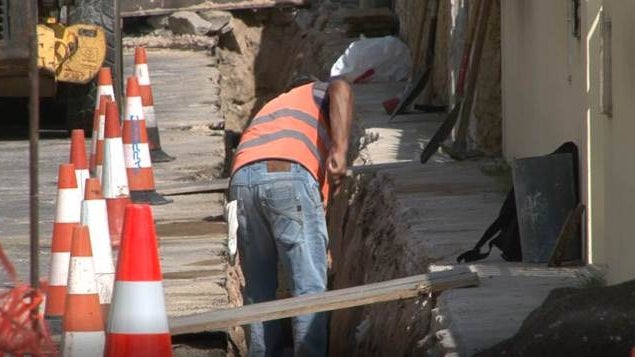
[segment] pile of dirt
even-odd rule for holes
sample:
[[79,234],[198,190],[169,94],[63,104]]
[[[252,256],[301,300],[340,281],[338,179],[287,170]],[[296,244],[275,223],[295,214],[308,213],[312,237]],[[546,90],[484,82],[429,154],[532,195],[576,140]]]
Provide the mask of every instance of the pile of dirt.
[[635,279],[615,286],[584,288],[565,288],[552,291],[543,304],[529,315],[516,335],[487,350],[476,355],[480,357],[502,356],[630,356],[635,343]]

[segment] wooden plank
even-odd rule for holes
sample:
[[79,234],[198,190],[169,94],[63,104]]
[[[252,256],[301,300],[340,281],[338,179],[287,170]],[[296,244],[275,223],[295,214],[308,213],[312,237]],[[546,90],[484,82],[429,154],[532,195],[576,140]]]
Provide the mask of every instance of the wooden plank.
[[164,0],[160,1],[152,0],[136,0],[134,1],[122,1],[120,5],[121,9],[121,17],[152,16],[169,14],[178,11],[226,10],[232,10],[253,9],[277,7],[304,7],[309,5],[309,0],[233,0],[229,1],[191,0]]
[[228,189],[229,185],[229,181],[228,177],[223,179],[217,179],[207,183],[192,183],[176,186],[161,188],[160,191],[162,195],[167,196],[183,195],[205,193],[217,192],[221,192]]
[[174,318],[170,320],[170,333],[174,335],[227,329],[233,326],[242,325],[258,321],[268,321],[311,313],[327,311],[415,297],[421,294],[441,291],[452,288],[474,286],[478,285],[479,281],[477,274],[466,269],[459,268],[452,270],[419,275],[360,286],[291,298],[250,305],[234,308]]

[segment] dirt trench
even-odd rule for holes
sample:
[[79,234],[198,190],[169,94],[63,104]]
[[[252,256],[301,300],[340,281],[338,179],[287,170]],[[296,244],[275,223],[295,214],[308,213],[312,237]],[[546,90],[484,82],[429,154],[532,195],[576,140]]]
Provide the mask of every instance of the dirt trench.
[[[337,199],[329,213],[330,242],[334,263],[330,276],[330,289],[338,289],[398,278],[426,272],[426,259],[407,248],[407,226],[397,219],[399,210],[391,181],[380,173],[360,174],[348,183],[347,195]],[[335,311],[331,313],[330,330],[330,356],[400,356],[421,355],[425,350],[425,338],[429,328],[432,304],[432,296],[421,296],[415,299],[368,305],[356,308]],[[338,231],[332,227],[342,227]]]
[[[231,35],[220,39],[218,53],[221,74],[221,109],[225,122],[226,157],[231,158],[231,151],[251,116],[267,101],[284,89],[295,74],[310,74],[327,81],[331,65],[354,39],[347,36],[341,25],[340,9],[327,4],[308,11],[301,11],[293,21],[283,12],[276,10],[257,13],[234,13]],[[346,193],[335,199],[328,211],[330,243],[334,261],[329,277],[329,289],[337,289],[397,278],[425,272],[426,262],[406,249],[406,227],[395,220],[398,211],[391,182],[381,174],[369,173],[350,178]],[[404,356],[421,354],[429,324],[431,305],[430,296],[331,312],[329,355],[334,356]],[[245,282],[237,265],[228,269],[228,289],[230,305],[242,306],[241,288]],[[238,326],[230,331],[230,355],[246,355],[246,330]],[[360,150],[360,138],[364,137],[363,123],[355,122],[350,159],[365,156]]]

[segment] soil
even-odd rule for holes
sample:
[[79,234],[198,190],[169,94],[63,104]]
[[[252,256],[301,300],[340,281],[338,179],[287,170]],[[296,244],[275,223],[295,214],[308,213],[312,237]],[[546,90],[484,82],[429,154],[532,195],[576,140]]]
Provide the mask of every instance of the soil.
[[[396,220],[398,209],[395,205],[395,193],[389,180],[379,175],[369,174],[350,181],[348,190],[349,196],[341,197],[334,202],[335,209],[330,212],[329,222],[331,227],[343,227],[342,231],[330,231],[330,245],[334,263],[331,273],[329,289],[337,289],[397,278],[423,272],[424,262],[409,256],[417,254],[405,251],[403,239],[406,227]],[[340,310],[332,312],[330,326],[330,356],[365,356],[370,355],[381,356],[386,355],[403,356],[421,354],[423,351],[417,342],[424,339],[428,329],[431,305],[428,296],[418,299],[376,304],[350,309]],[[351,265],[350,257],[355,257],[355,263]]]
[[635,345],[635,304],[635,279],[621,284],[607,287],[573,288],[557,289],[551,292],[543,304],[529,315],[515,336],[477,355],[478,357],[500,356],[629,356]]

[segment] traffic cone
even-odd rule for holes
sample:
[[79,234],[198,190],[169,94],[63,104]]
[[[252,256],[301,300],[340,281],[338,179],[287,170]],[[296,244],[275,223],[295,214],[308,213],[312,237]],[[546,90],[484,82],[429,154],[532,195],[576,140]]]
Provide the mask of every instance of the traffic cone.
[[66,300],[63,327],[64,333],[62,338],[63,356],[67,357],[74,356],[102,356],[105,344],[104,322],[100,306],[91,246],[91,240],[88,226],[77,225],[73,228],[69,270],[68,291]]
[[99,112],[101,97],[104,95],[109,96],[114,99],[114,88],[113,88],[111,71],[109,67],[102,67],[99,71],[98,75],[94,116],[90,157],[90,174],[96,175],[95,168],[96,170],[95,161],[95,155],[97,151],[97,141],[99,129]]
[[58,181],[58,189],[56,207],[56,212],[51,245],[51,253],[49,275],[49,285],[47,291],[47,297],[45,307],[45,316],[48,318],[61,318],[64,313],[65,301],[67,289],[68,272],[70,257],[72,234],[72,230],[74,226],[80,223],[81,203],[81,195],[77,186],[74,164],[62,164],[59,166]]
[[81,129],[74,129],[71,133],[71,148],[70,161],[75,167],[76,180],[80,194],[80,198],[83,196],[85,180],[89,178],[89,168],[86,153],[86,148],[84,135],[84,131]]
[[94,260],[94,267],[99,297],[99,302],[102,306],[103,316],[107,316],[111,300],[114,281],[115,268],[114,268],[107,214],[107,206],[101,190],[100,184],[98,178],[91,178],[87,180],[85,194],[81,212],[81,224],[88,227],[90,234],[90,239]]
[[156,236],[151,209],[148,205],[129,204],[126,208],[121,248],[119,254],[113,297],[107,331],[105,356],[171,356],[171,340],[165,307],[161,273]]
[[103,165],[104,143],[104,130],[105,122],[106,102],[111,101],[112,97],[108,95],[101,95],[98,108],[95,113],[95,120],[94,125],[97,125],[97,131],[93,130],[92,145],[90,159],[90,173],[101,181]]
[[154,108],[153,97],[149,72],[149,68],[145,48],[136,46],[134,60],[134,73],[138,80],[140,89],[144,116],[146,123],[151,160],[154,163],[173,161],[176,158],[169,155],[162,150],[160,140],[159,130]]
[[136,203],[148,203],[154,205],[166,204],[172,202],[156,192],[154,178],[147,139],[147,135],[138,82],[135,76],[128,77],[126,92],[126,106],[123,124],[123,139],[126,168],[130,191],[131,200]]
[[108,225],[110,232],[111,243],[113,247],[119,247],[123,223],[125,206],[131,202],[127,176],[124,160],[124,152],[119,123],[119,110],[116,102],[111,101],[106,103],[106,114],[104,148],[104,157],[102,181],[103,189],[103,193],[106,201],[108,216]]

